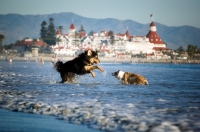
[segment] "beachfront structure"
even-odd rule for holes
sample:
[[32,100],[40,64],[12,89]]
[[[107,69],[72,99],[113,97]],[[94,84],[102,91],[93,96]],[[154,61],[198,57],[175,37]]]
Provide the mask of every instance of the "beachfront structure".
[[163,56],[162,52],[160,51],[165,50],[167,50],[166,44],[165,44],[157,33],[156,31],[157,31],[155,23],[152,21],[150,25],[150,29],[148,34],[145,36],[131,36],[128,30],[123,34],[119,33],[115,35],[111,36],[109,35],[107,31],[102,31],[98,34],[97,32],[94,32],[93,35],[88,36],[85,32],[77,33],[76,32],[75,26],[73,23],[70,25],[68,34],[62,34],[58,29],[56,36],[57,41],[55,46],[52,46],[54,53],[59,54],[73,56],[77,53],[80,53],[80,51],[88,50],[89,49],[96,50],[100,51],[101,54],[107,57],[111,56],[112,57],[126,56],[126,54],[133,54],[131,55],[138,54],[147,54],[147,56],[152,57],[152,58],[156,56]]
[[75,24],[74,26],[73,22],[70,26],[68,34],[63,34],[59,31],[61,30],[57,30],[56,37],[56,45],[50,47],[53,49],[53,50],[55,54],[60,54],[64,55],[73,56],[75,55],[76,51],[80,49],[79,47],[81,39],[82,38],[87,35],[83,32],[82,32],[78,34],[76,34]]
[[166,44],[165,44],[157,33],[157,31],[156,33],[157,29],[156,26],[154,22],[153,21],[150,25],[150,29],[147,35],[146,35],[148,39],[149,37],[149,42],[154,44],[154,48],[166,48]]
[[17,50],[18,53],[22,53],[28,50],[28,49],[32,49],[30,48],[35,45],[36,46],[37,44],[37,47],[46,47],[49,45],[47,44],[41,40],[39,39],[35,40],[30,38],[27,38],[25,39],[21,42],[20,43],[16,43],[14,46],[14,49]]
[[38,57],[38,46],[35,42],[31,47],[32,53],[33,58],[34,57]]
[[156,58],[163,58],[163,56],[166,58],[169,58],[163,55],[162,50],[163,51],[167,51],[170,49],[167,49],[166,45],[157,33],[157,31],[156,33],[157,29],[155,24],[152,20],[152,23],[150,25],[150,29],[147,35],[146,36],[148,39],[149,37],[149,42],[154,44],[153,51],[155,51],[151,54],[147,54],[150,56],[156,56]]

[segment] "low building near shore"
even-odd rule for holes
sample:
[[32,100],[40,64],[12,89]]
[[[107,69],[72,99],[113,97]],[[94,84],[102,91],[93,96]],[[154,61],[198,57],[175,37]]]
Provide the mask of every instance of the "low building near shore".
[[19,42],[14,45],[14,49],[17,50],[18,53],[22,53],[28,50],[29,51],[33,50],[30,48],[35,47],[39,48],[44,47],[48,47],[49,45],[42,41],[43,40],[37,39],[38,40],[30,39],[31,38],[27,39],[29,38],[25,39],[21,42]]

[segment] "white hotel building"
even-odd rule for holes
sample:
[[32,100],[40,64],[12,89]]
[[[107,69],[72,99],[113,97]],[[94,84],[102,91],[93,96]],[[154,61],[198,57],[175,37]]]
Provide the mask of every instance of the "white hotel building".
[[130,54],[141,54],[139,53],[147,54],[147,56],[151,56],[153,58],[158,58],[163,57],[161,51],[166,50],[167,50],[166,45],[159,36],[156,31],[156,26],[154,22],[152,21],[149,32],[146,36],[131,36],[128,30],[127,30],[125,34],[118,34],[113,36],[109,36],[107,31],[101,31],[99,34],[95,32],[92,36],[89,36],[83,32],[79,33],[80,34],[75,34],[76,31],[75,26],[73,23],[70,25],[69,32],[68,34],[63,34],[58,30],[56,35],[57,41],[55,46],[51,46],[55,54],[61,54],[66,55],[73,56],[77,53],[81,52],[88,49],[97,50],[106,57],[111,57],[115,56],[116,57],[125,56],[130,57]]

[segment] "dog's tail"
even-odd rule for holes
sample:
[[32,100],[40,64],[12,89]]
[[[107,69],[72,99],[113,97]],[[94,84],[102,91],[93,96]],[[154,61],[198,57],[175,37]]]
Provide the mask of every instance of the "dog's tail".
[[56,64],[54,66],[55,69],[59,72],[61,72],[63,69],[64,65],[62,61],[60,61],[56,62]]

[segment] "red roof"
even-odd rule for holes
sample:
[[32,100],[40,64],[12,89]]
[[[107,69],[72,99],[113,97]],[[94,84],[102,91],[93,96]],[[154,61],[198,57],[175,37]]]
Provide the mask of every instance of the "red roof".
[[73,23],[70,25],[70,29],[75,29],[75,25]]
[[[152,43],[157,44],[164,44],[164,43],[160,37],[157,33],[156,31],[152,31],[150,30],[148,34],[145,36],[150,39],[148,40]],[[154,22],[152,20],[152,24],[151,22],[150,27],[152,26],[156,26]]]
[[35,41],[37,42],[31,41],[24,41],[20,44],[15,45],[18,46],[22,46],[31,45],[35,43],[39,46],[47,46],[49,45],[42,41]]
[[154,22],[152,20],[152,24],[151,22],[150,27],[152,26],[156,26]]
[[108,36],[108,32],[106,31],[101,31],[101,33],[103,33],[107,36]]
[[61,35],[61,31],[59,30],[58,29],[56,34],[58,35]]
[[118,33],[117,36],[124,36],[124,34]]
[[147,56],[151,56],[155,55],[153,51],[152,53],[147,54]]
[[125,34],[126,34],[126,35],[130,40],[131,36],[128,30],[127,30]]
[[79,33],[79,35],[83,37],[84,36],[86,36],[86,33],[82,31],[82,32]]
[[146,36],[148,39],[149,37],[149,41],[152,43],[157,44],[164,44],[164,43],[160,37],[157,33],[158,32],[153,31],[149,31],[149,32]]
[[153,50],[159,50],[157,51],[162,50],[169,50],[167,48],[163,47],[154,47]]
[[24,41],[20,44],[23,45],[29,45],[33,44],[33,41]]

